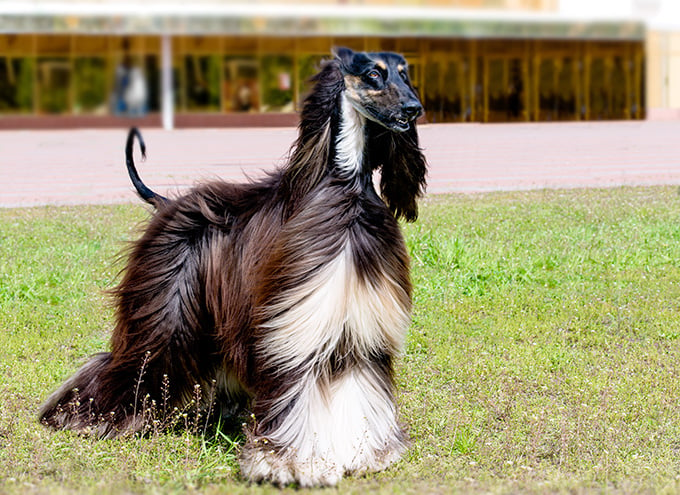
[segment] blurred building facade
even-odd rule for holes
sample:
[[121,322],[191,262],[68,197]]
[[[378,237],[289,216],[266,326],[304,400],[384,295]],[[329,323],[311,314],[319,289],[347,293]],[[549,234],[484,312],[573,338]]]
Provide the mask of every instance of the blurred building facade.
[[[670,77],[680,78],[673,56],[680,50],[680,35],[661,30],[650,31],[638,16],[588,18],[565,15],[559,0],[375,0],[253,1],[247,4],[205,0],[190,3],[173,0],[132,3],[112,0],[82,1],[35,0],[31,2],[0,1],[0,128],[129,125],[118,116],[127,73],[133,68],[144,77],[144,103],[136,113],[145,125],[183,126],[204,125],[285,125],[297,122],[295,112],[306,89],[306,82],[335,45],[362,50],[403,52],[409,61],[411,76],[424,101],[429,122],[477,122],[627,119],[644,119],[648,107],[669,108],[680,107],[680,94],[668,93]],[[641,10],[662,0],[632,0]]]
[[647,103],[652,117],[661,117],[680,118],[680,3],[676,0],[633,0],[633,15],[644,17],[647,21],[646,50],[647,55],[646,66]]

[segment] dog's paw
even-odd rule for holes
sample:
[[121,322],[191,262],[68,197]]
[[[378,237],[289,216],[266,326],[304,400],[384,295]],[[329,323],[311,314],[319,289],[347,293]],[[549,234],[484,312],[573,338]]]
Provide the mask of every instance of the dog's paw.
[[317,457],[302,459],[290,452],[282,453],[251,442],[245,446],[242,452],[240,462],[242,477],[254,482],[269,482],[282,487],[287,485],[294,484],[304,487],[335,486],[341,479],[344,470],[342,466]]
[[275,454],[274,451],[267,451],[256,446],[250,446],[248,445],[244,447],[240,460],[241,473],[244,478],[254,482],[270,482],[277,485],[282,486],[294,483],[295,479],[289,465],[286,461]]
[[356,475],[355,476],[378,472],[385,470],[400,459],[406,449],[406,444],[401,441],[395,441],[395,444],[388,448],[377,450],[361,450],[350,460],[346,461],[345,468],[346,474]]

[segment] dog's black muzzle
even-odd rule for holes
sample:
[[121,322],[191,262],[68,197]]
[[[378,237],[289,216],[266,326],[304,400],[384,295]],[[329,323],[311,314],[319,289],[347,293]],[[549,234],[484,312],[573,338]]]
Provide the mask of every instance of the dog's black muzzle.
[[408,121],[412,121],[416,119],[422,115],[424,110],[422,105],[419,101],[415,100],[411,100],[406,103],[402,106],[402,114],[406,117]]
[[403,132],[409,129],[412,122],[422,115],[423,111],[423,106],[417,99],[411,99],[402,104],[399,114],[394,118],[394,122],[390,127],[394,130]]

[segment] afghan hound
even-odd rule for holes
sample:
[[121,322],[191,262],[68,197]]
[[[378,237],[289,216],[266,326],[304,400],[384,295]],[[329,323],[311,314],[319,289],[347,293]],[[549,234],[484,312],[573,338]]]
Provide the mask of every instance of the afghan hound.
[[[109,352],[96,354],[45,401],[39,417],[48,426],[108,437],[145,430],[142,399],[160,404],[163,389],[170,409],[188,404],[196,387],[215,388],[215,410],[226,416],[246,406],[254,419],[245,426],[246,440],[240,455],[241,474],[249,480],[305,486],[335,485],[343,475],[383,470],[401,456],[408,440],[397,418],[393,361],[402,348],[412,309],[409,258],[397,220],[414,221],[425,185],[426,161],[419,146],[415,122],[424,110],[409,79],[406,60],[396,53],[368,53],[339,48],[332,59],[324,62],[302,107],[299,133],[285,166],[261,179],[238,185],[217,181],[199,185],[177,199],[167,199],[146,187],[137,174],[132,157],[135,136],[145,146],[137,129],[130,130],[126,148],[128,172],[139,195],[157,209],[144,232],[131,248],[121,282],[114,291],[117,315]],[[375,170],[380,170],[380,196],[373,181]]]

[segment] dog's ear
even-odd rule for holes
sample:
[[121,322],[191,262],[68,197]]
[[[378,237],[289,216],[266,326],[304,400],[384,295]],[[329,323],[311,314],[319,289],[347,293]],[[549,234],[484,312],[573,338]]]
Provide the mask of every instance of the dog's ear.
[[345,47],[337,47],[333,49],[334,57],[343,73],[348,74],[357,74],[362,63],[364,63],[367,58],[365,54],[361,52],[357,52]]
[[332,49],[332,53],[336,59],[340,62],[343,67],[349,68],[352,64],[355,53],[354,51],[348,48],[344,47],[335,47]]
[[416,220],[418,215],[417,201],[425,192],[426,183],[427,163],[419,144],[415,122],[411,123],[410,129],[404,132],[388,132],[377,124],[369,122],[369,159],[372,167],[381,169],[380,189],[382,197],[389,209],[398,220],[401,216],[407,221],[412,222]]

